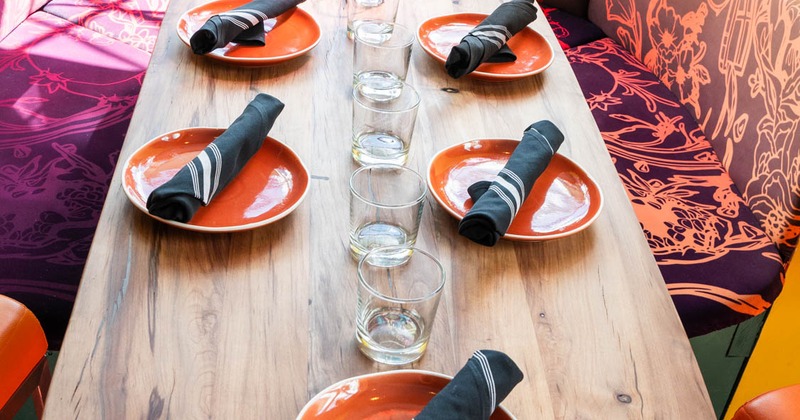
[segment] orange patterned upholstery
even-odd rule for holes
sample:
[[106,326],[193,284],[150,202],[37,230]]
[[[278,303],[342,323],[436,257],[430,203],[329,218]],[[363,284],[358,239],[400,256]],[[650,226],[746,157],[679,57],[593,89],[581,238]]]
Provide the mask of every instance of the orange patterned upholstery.
[[756,1],[748,0],[591,0],[588,11],[589,19],[646,65],[679,99],[697,121],[763,229],[780,250],[784,263],[789,260],[800,235],[800,78],[800,8],[795,0]]
[[44,356],[47,350],[47,344],[43,330],[33,313],[20,303],[1,294],[0,296],[0,409],[6,404],[17,389],[22,384]]
[[731,420],[795,420],[800,419],[800,384],[790,386],[767,392],[749,401],[737,410]]

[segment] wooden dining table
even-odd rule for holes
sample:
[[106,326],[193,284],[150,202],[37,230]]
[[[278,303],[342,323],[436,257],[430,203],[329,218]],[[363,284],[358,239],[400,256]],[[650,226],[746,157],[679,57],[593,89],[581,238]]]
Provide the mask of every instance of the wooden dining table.
[[[567,138],[559,152],[576,162],[599,183],[605,201],[599,216],[588,228],[559,239],[535,242],[502,240],[490,249],[458,235],[458,221],[427,196],[417,245],[438,257],[448,276],[426,354],[412,365],[393,367],[372,362],[360,353],[355,343],[356,265],[349,253],[348,177],[357,166],[351,158],[352,42],[346,35],[346,3],[341,0],[310,0],[300,6],[321,26],[320,44],[299,58],[264,67],[245,67],[193,54],[175,33],[180,16],[203,0],[171,0],[138,100],[90,252],[46,404],[46,419],[191,418],[250,419],[292,419],[317,392],[342,379],[378,371],[413,368],[454,375],[476,349],[493,349],[507,353],[526,375],[502,404],[520,419],[611,419],[630,418],[699,419],[715,417],[708,394],[688,340],[635,215],[568,62],[542,14],[530,26],[550,43],[556,57],[541,74],[502,82],[449,78],[440,64],[415,44],[408,80],[422,96],[408,166],[425,175],[429,159],[440,149],[475,138],[521,138],[523,129],[536,120],[552,120]],[[269,93],[287,104],[269,135],[295,150],[311,173],[309,191],[303,202],[287,217],[256,229],[226,233],[195,232],[160,223],[132,205],[121,187],[122,162],[142,145],[161,134],[188,127],[227,127],[257,93]],[[415,28],[429,18],[459,12],[489,13],[501,2],[474,0],[402,1],[396,22]]]

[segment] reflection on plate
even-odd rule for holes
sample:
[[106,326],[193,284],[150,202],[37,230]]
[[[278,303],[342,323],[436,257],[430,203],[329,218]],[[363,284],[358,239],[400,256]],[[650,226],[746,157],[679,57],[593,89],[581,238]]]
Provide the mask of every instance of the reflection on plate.
[[[447,385],[452,378],[438,373],[419,370],[396,370],[364,375],[346,379],[328,387],[310,400],[298,415],[297,420],[314,419],[399,419],[409,420],[419,413],[435,394]],[[500,405],[491,416],[491,420],[504,420],[515,418]]]
[[186,229],[207,232],[229,232],[251,229],[271,223],[291,213],[305,197],[309,187],[309,173],[295,152],[287,146],[270,137],[266,138],[261,148],[251,159],[237,176],[213,200],[208,206],[201,207],[189,223],[183,223],[162,219],[152,215],[146,209],[147,198],[154,189],[171,179],[179,170],[225,130],[221,128],[187,128],[164,134],[148,142],[133,153],[124,165],[122,181],[125,193],[135,206],[150,216],[165,223]]
[[[554,54],[551,46],[543,37],[528,26],[511,38],[507,44],[516,55],[517,61],[510,63],[483,63],[473,72],[467,75],[481,80],[496,81],[508,80],[530,76],[544,71],[553,62]],[[441,63],[445,63],[452,47],[458,45],[463,37],[489,15],[473,13],[461,13],[432,18],[422,23],[418,30],[418,38],[421,46],[426,52]]]
[[[264,66],[280,63],[302,55],[314,48],[319,43],[321,32],[319,26],[312,16],[297,7],[279,16],[264,22],[266,31],[266,46],[240,46],[234,42],[205,55],[225,62],[244,66]],[[185,12],[178,21],[177,31],[180,39],[188,46],[192,35],[211,17],[222,12],[230,10],[246,4],[249,0],[218,0],[196,7]]]
[[[522,241],[539,241],[560,238],[585,229],[598,217],[602,206],[603,198],[597,183],[577,164],[560,154],[556,154],[542,175],[538,178],[531,191],[503,238]],[[507,139],[481,139],[467,142],[446,148],[435,155],[429,163],[428,172],[428,186],[437,202],[447,211],[460,220],[473,205],[466,188],[478,181],[493,179],[505,165],[519,141]]]

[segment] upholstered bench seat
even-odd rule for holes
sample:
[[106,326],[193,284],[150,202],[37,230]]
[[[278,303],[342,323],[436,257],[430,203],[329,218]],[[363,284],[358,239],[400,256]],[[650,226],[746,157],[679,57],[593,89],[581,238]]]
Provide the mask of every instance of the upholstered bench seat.
[[0,213],[0,292],[22,302],[34,312],[42,324],[52,348],[58,348],[67,324],[83,267],[149,59],[147,52],[48,13],[39,11],[31,15],[0,42]]
[[42,9],[46,12],[60,17],[98,33],[117,40],[147,52],[152,52],[166,8],[169,0],[120,0],[99,2],[95,0],[52,0]]
[[770,306],[782,288],[783,265],[778,249],[762,229],[696,121],[675,95],[648,68],[612,39],[598,35],[603,33],[589,21],[557,10],[547,10],[547,15],[571,64],[642,227],[688,335],[696,336],[738,323],[762,312]]

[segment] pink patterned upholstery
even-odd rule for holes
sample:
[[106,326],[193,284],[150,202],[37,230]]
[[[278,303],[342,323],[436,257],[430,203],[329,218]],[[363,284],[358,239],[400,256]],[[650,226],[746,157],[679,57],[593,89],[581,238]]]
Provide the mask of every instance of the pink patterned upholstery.
[[104,35],[121,41],[144,51],[152,52],[159,30],[161,22],[169,0],[51,0],[43,10]]
[[39,9],[46,4],[48,0],[0,0],[0,41],[4,38],[26,18],[31,14]]
[[69,317],[85,260],[109,184],[149,59],[149,53],[44,12],[35,12],[0,43],[0,161],[0,268],[0,292],[22,302],[34,312],[46,331],[51,347],[58,349]]
[[746,202],[772,241],[780,247],[783,260],[788,262],[800,235],[800,8],[796,0],[751,1],[736,0],[591,0],[589,7],[589,18],[630,52],[671,89],[698,122],[741,192]]

